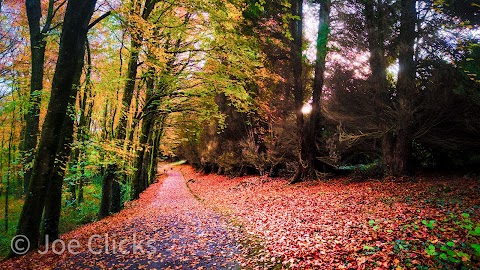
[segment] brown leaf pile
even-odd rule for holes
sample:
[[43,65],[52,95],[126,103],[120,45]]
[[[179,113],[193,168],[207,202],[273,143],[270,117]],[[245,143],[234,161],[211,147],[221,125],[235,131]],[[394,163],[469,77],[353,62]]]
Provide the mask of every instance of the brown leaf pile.
[[[361,183],[347,183],[346,179],[336,179],[325,182],[311,182],[289,186],[287,180],[262,177],[247,177],[231,178],[215,175],[205,175],[197,173],[190,167],[183,165],[182,170],[187,179],[192,179],[189,183],[190,189],[208,205],[230,214],[233,218],[241,221],[247,233],[263,240],[267,254],[250,259],[250,267],[260,264],[267,267],[330,269],[399,269],[414,268],[418,269],[459,268],[467,269],[480,268],[479,257],[470,246],[479,242],[480,238],[471,236],[464,225],[469,223],[478,226],[480,201],[479,191],[480,185],[478,181],[460,178],[420,178],[415,182],[370,181]],[[447,246],[455,253],[453,259],[461,262],[454,262],[437,257],[441,253],[440,248],[448,243],[454,247]],[[437,255],[427,254],[426,249],[431,245],[435,246]]]

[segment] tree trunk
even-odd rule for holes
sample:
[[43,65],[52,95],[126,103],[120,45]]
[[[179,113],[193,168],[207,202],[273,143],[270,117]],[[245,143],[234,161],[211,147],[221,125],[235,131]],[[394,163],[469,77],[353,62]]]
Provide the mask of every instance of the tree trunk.
[[386,63],[384,43],[384,32],[385,32],[383,20],[383,6],[382,1],[368,0],[364,0],[365,4],[365,9],[366,25],[368,36],[368,46],[370,53],[369,63],[372,73],[370,80],[374,86],[374,91],[375,91],[384,96],[387,90]]
[[395,150],[394,148],[395,154],[393,166],[393,175],[400,176],[409,175],[411,172],[411,158],[412,150],[411,152],[412,145],[411,132],[408,130],[397,130],[396,139]]
[[308,152],[308,158],[307,160],[309,169],[307,177],[312,178],[316,177],[315,171],[325,169],[325,165],[317,159],[321,154],[317,144],[317,139],[322,136],[321,131],[321,120],[322,116],[321,111],[321,97],[323,92],[325,67],[327,52],[328,38],[330,31],[330,12],[331,0],[320,0],[319,21],[317,40],[317,50],[314,74],[312,98],[312,110],[310,116],[308,128],[307,132],[310,134],[305,141],[305,148],[310,145],[313,149]]
[[154,182],[156,177],[158,173],[158,168],[157,157],[159,149],[160,141],[162,137],[162,129],[160,130],[156,130],[155,132],[152,149],[150,163],[150,167],[148,181],[146,187],[145,185],[145,189],[151,184]]
[[[155,111],[157,106],[153,103],[152,105],[148,105],[143,108],[143,116],[142,127],[140,133],[139,143],[141,147],[138,153],[137,159],[135,165],[137,170],[136,170],[132,185],[132,189],[131,196],[132,199],[138,199],[140,194],[144,189],[143,185],[144,181],[143,178],[145,175],[145,159],[146,155],[148,146],[150,133],[152,132],[152,126],[154,121],[154,117]],[[153,97],[155,91],[155,87],[153,74],[153,70],[149,70],[146,82],[146,86],[147,90],[146,97],[146,101],[149,102]]]
[[385,30],[383,13],[384,7],[382,1],[368,0],[364,0],[365,7],[364,11],[366,20],[366,27],[368,35],[368,45],[370,53],[369,63],[372,73],[369,79],[371,85],[374,92],[374,98],[373,103],[375,107],[376,116],[379,121],[379,129],[383,132],[382,139],[382,163],[385,175],[392,175],[394,166],[393,163],[395,153],[394,149],[395,141],[395,137],[393,131],[392,119],[388,119],[388,113],[385,111],[391,109],[392,103],[387,88],[386,61],[384,43]]
[[[82,177],[79,179],[78,188],[78,195],[77,200],[78,204],[79,204],[83,203],[84,199],[84,192],[83,188],[84,184],[84,178]],[[83,175],[84,171],[82,171],[82,175]]]
[[[132,39],[131,46],[131,51],[128,65],[127,78],[124,90],[124,94],[122,100],[122,107],[121,116],[115,132],[115,139],[119,142],[119,146],[123,146],[123,143],[126,137],[126,130],[129,110],[135,89],[138,63],[139,52],[141,44],[137,37]],[[115,176],[115,170],[118,166],[115,164],[109,164],[106,169],[102,182],[102,189],[107,189],[106,193],[102,191],[101,205],[99,213],[99,219],[110,215],[111,211],[110,206],[112,205],[112,185],[114,181],[118,181]],[[114,196],[120,197],[120,192],[116,187],[113,191],[115,192]]]
[[415,27],[417,18],[416,13],[416,0],[401,0],[401,12],[399,44],[399,67],[397,87],[397,92],[398,102],[396,105],[397,117],[396,121],[394,154],[395,156],[392,166],[393,170],[393,175],[400,176],[409,174],[411,167],[410,161],[411,157],[411,146],[413,138],[414,112],[413,100],[415,99],[416,91],[415,78],[416,80],[416,67],[414,59],[414,47],[416,34]]
[[303,180],[304,175],[307,175],[308,165],[306,161],[308,149],[304,149],[304,120],[302,112],[304,94],[302,82],[302,72],[303,68],[302,57],[303,37],[302,33],[303,25],[303,0],[292,0],[291,7],[292,16],[298,17],[298,19],[293,19],[290,23],[290,32],[293,39],[290,50],[291,62],[294,82],[293,85],[296,122],[297,145],[298,159],[298,164],[295,175],[291,180],[291,183],[295,183]]
[[31,164],[33,161],[39,131],[39,125],[40,105],[41,99],[40,92],[43,88],[43,84],[45,51],[46,42],[40,28],[40,22],[42,15],[40,0],[26,0],[26,8],[29,27],[30,38],[31,58],[30,95],[28,109],[25,115],[25,130],[23,142],[21,145],[21,150],[23,154],[24,164],[26,165],[24,175],[24,193],[26,194],[28,190],[32,172]]
[[152,181],[153,178],[156,173],[155,174],[153,169],[157,167],[154,160],[156,159],[157,143],[156,145],[158,138],[158,131],[152,129],[150,139],[150,143],[149,143],[151,147],[146,160],[146,164],[145,169],[146,174],[144,178],[143,184],[142,191],[146,189]]
[[113,163],[113,165],[108,165],[106,169],[105,174],[102,181],[102,198],[100,204],[99,215],[99,219],[101,219],[105,217],[110,215],[111,198],[112,184],[115,178],[116,167]]
[[68,184],[70,195],[69,201],[72,203],[76,203],[77,201],[77,194],[76,196],[77,190],[76,192],[77,188],[77,185],[75,183],[71,182]]
[[146,149],[148,146],[148,138],[151,131],[151,127],[152,121],[150,116],[146,116],[143,120],[142,124],[142,128],[140,136],[140,141],[139,141],[141,148],[138,153],[136,164],[137,172],[136,170],[135,176],[133,180],[132,186],[132,190],[131,199],[138,199],[140,194],[143,190],[143,182],[144,182],[143,178],[145,174],[144,171],[145,167],[144,162],[145,164],[145,157],[148,152]]
[[52,174],[50,177],[52,179],[47,192],[47,200],[45,206],[43,225],[43,232],[44,236],[48,236],[51,241],[55,240],[59,238],[59,232],[58,228],[61,210],[62,187],[68,160],[71,155],[75,122],[73,117],[75,110],[76,98],[80,82],[82,71],[84,64],[83,57],[85,50],[80,51],[82,58],[78,62],[78,64],[73,81],[73,87],[67,111],[67,115],[64,119],[63,128],[59,143],[59,147]]
[[121,209],[121,188],[120,181],[124,181],[118,178],[122,178],[126,175],[124,174],[123,173],[121,177],[117,177],[113,180],[112,184],[111,193],[111,199],[110,212],[112,213],[116,213],[120,211]]
[[[89,0],[87,1],[68,1],[60,43],[59,54],[52,83],[51,97],[46,116],[42,129],[42,133],[37,154],[34,164],[29,188],[18,224],[17,235],[25,235],[29,240],[31,249],[38,247],[38,242],[40,234],[39,230],[44,207],[45,207],[47,190],[51,183],[50,177],[53,172],[55,160],[59,149],[60,134],[62,134],[64,129],[63,123],[67,115],[67,109],[73,89],[75,76],[79,61],[82,61],[83,55],[83,49],[88,29],[88,25],[94,10],[96,0]],[[12,252],[10,256],[19,255]]]
[[385,129],[383,130],[387,130],[382,136],[382,162],[383,170],[385,175],[392,175],[394,166],[393,163],[395,156],[394,154],[395,138],[392,132]]
[[59,223],[61,209],[62,187],[66,167],[71,151],[71,144],[73,140],[73,130],[74,120],[67,116],[64,123],[65,128],[61,140],[61,148],[58,152],[56,161],[55,162],[55,167],[51,176],[51,182],[47,194],[47,199],[45,204],[45,208],[43,224],[43,234],[53,241],[53,240],[58,239],[59,235],[58,227]]
[[140,178],[138,179],[140,188],[139,193],[140,193],[145,190],[148,185],[150,168],[150,164],[151,156],[154,150],[154,142],[155,132],[154,128],[155,122],[154,124],[154,119],[151,118],[149,121],[150,121],[146,135],[147,135],[147,141],[145,147],[146,147],[145,151],[143,155],[143,159],[141,164],[140,173]]

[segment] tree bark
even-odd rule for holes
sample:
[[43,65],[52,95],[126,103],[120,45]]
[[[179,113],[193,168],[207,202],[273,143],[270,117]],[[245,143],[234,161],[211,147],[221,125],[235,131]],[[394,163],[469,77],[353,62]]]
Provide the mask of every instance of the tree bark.
[[303,37],[302,33],[303,25],[303,0],[292,0],[291,5],[291,11],[292,15],[299,19],[293,19],[290,23],[290,31],[293,39],[290,50],[290,60],[292,63],[292,68],[294,83],[293,81],[294,100],[296,120],[297,147],[298,159],[298,163],[295,175],[291,180],[291,183],[295,183],[303,180],[303,177],[308,169],[308,165],[306,164],[307,156],[307,149],[305,149],[303,144],[304,132],[304,119],[302,111],[304,94],[302,82],[302,72],[303,68],[302,57]]
[[415,27],[417,19],[416,8],[416,0],[401,0],[401,7],[400,31],[398,51],[399,49],[399,67],[397,87],[397,93],[398,101],[396,105],[397,116],[395,134],[394,158],[391,167],[393,168],[392,173],[397,176],[408,175],[411,171],[411,146],[413,138],[414,112],[413,100],[416,94],[416,87],[415,83],[416,75],[416,65],[414,59],[414,47],[416,35]]
[[308,164],[309,168],[307,177],[314,178],[316,177],[315,170],[321,170],[322,165],[325,167],[318,159],[321,154],[317,144],[317,140],[321,135],[321,120],[322,116],[321,111],[321,98],[323,90],[326,59],[328,48],[327,48],[330,29],[330,14],[331,0],[322,0],[320,3],[318,32],[316,44],[317,48],[314,76],[312,98],[312,110],[310,116],[308,128],[307,132],[310,134],[308,138],[305,142],[305,149],[310,145],[312,148],[308,153]]
[[113,180],[111,190],[111,199],[110,212],[112,213],[116,213],[120,211],[121,209],[121,204],[122,198],[121,193],[121,188],[120,181],[126,181],[120,178],[126,177],[124,176],[126,175],[122,173],[121,177],[117,177]]
[[383,128],[384,132],[385,132],[382,136],[382,161],[383,171],[385,175],[393,175],[393,163],[395,156],[394,145],[395,147],[395,137],[392,131],[386,128]]
[[158,167],[157,158],[159,150],[160,143],[162,136],[163,128],[156,130],[155,129],[155,133],[153,137],[153,142],[151,155],[150,160],[149,175],[148,180],[146,184],[145,189],[154,181],[158,172]]
[[374,92],[374,98],[373,103],[375,107],[376,116],[379,121],[379,128],[383,133],[381,140],[382,148],[382,162],[383,170],[386,175],[391,175],[394,167],[392,163],[395,157],[395,153],[394,148],[395,144],[394,127],[393,119],[389,119],[386,110],[390,110],[392,103],[388,89],[386,70],[386,62],[384,42],[385,36],[384,13],[384,3],[380,0],[364,0],[365,9],[364,10],[366,22],[366,28],[368,36],[368,45],[370,53],[369,64],[372,72],[369,81]]
[[[68,1],[60,43],[59,54],[52,83],[51,97],[46,116],[42,129],[42,133],[36,157],[34,164],[29,188],[18,224],[17,235],[25,235],[29,240],[31,249],[38,247],[40,233],[39,231],[43,210],[45,206],[47,190],[51,183],[50,177],[53,173],[55,160],[59,149],[60,134],[62,134],[64,129],[63,124],[67,114],[67,109],[73,89],[75,76],[79,61],[82,61],[83,55],[83,49],[88,29],[88,25],[94,10],[96,0],[90,0],[86,1]],[[10,256],[18,255],[11,252]]]
[[[154,104],[153,107],[149,106],[145,107],[143,111],[144,116],[142,122],[142,126],[140,134],[139,142],[141,149],[139,150],[136,162],[136,169],[134,180],[133,178],[131,197],[133,199],[138,199],[140,194],[144,190],[143,183],[144,182],[143,178],[145,174],[144,171],[144,160],[147,152],[148,142],[148,138],[150,133],[153,120],[153,114],[157,107]],[[146,100],[148,101],[153,98],[154,88],[154,81],[153,74],[149,74],[146,84],[147,90]]]
[[111,195],[112,188],[112,184],[114,180],[116,171],[117,169],[115,164],[111,165],[108,165],[105,171],[105,173],[102,182],[102,198],[100,203],[99,218],[100,219],[110,215]]
[[[78,204],[79,204],[83,203],[84,199],[84,188],[83,190],[84,184],[84,178],[82,177],[79,179],[78,188],[78,193],[77,200]],[[83,175],[84,172],[82,167],[82,174]]]
[[384,8],[381,0],[364,0],[365,6],[365,11],[368,45],[370,55],[369,62],[372,73],[370,79],[375,87],[374,91],[378,92],[378,94],[385,94],[387,90],[386,63],[384,43],[384,35],[385,31],[384,26],[383,10]]
[[[73,131],[74,121],[70,116],[66,116],[64,123],[64,130],[60,139],[60,145],[51,178],[51,182],[47,194],[47,199],[45,205],[45,209],[43,221],[43,235],[48,236],[51,241],[59,238],[59,232],[58,228],[61,210],[62,187],[65,174],[65,171],[68,160],[71,153],[71,144],[73,140]],[[75,98],[72,98],[71,106],[75,104]]]
[[73,87],[67,111],[67,115],[64,119],[63,128],[59,143],[59,147],[52,174],[50,177],[52,179],[47,192],[47,198],[45,206],[43,222],[43,232],[44,236],[48,236],[51,241],[55,240],[59,238],[59,230],[58,228],[61,210],[62,189],[65,173],[69,158],[71,156],[75,121],[74,119],[76,99],[77,93],[80,86],[80,81],[84,62],[83,57],[85,50],[83,49],[79,54],[83,56],[78,62],[78,64],[73,81]]
[[26,194],[28,190],[32,173],[31,163],[33,162],[38,137],[39,129],[40,101],[41,102],[40,92],[43,88],[43,83],[46,41],[40,27],[40,22],[42,15],[40,0],[26,0],[26,9],[29,27],[31,55],[31,67],[30,88],[29,107],[25,115],[25,131],[23,141],[21,145],[21,150],[23,154],[24,164],[26,164],[24,175],[24,193]]
[[140,193],[145,190],[148,185],[148,181],[150,169],[150,164],[151,156],[154,150],[154,146],[153,144],[154,140],[155,132],[153,129],[153,122],[151,122],[150,126],[147,132],[147,142],[146,147],[148,147],[144,153],[140,172],[141,172],[140,177],[138,180],[139,182],[140,189],[139,191]]

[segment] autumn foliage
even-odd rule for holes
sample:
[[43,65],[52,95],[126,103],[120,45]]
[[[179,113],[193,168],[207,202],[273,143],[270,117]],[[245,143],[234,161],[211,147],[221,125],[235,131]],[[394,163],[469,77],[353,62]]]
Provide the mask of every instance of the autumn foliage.
[[[479,219],[480,117],[480,28],[478,0],[348,0],[342,1],[320,0],[195,0],[173,1],[147,0],[0,0],[0,241],[0,258],[24,255],[13,251],[10,241],[17,235],[24,235],[32,244],[22,246],[31,252],[41,245],[43,236],[86,242],[91,234],[112,234],[133,241],[132,232],[172,247],[159,258],[135,256],[92,256],[84,249],[79,256],[31,253],[4,263],[0,268],[96,267],[101,268],[127,267],[242,268],[393,269],[480,268],[480,228]],[[178,161],[190,165],[158,170],[157,163]],[[159,173],[171,175],[156,183]],[[184,170],[186,184],[175,168]]]

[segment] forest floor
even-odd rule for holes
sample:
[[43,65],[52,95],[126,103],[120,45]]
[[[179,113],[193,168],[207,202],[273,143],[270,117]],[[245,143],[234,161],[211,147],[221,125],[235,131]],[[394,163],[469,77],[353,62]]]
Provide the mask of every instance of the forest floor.
[[[0,269],[216,269],[240,269],[239,258],[242,251],[241,244],[237,241],[239,233],[237,228],[228,224],[224,217],[213,211],[207,209],[190,193],[180,172],[166,169],[167,177],[161,177],[158,183],[153,184],[142,194],[140,199],[131,203],[124,210],[119,213],[60,236],[62,241],[50,245],[49,252],[45,254],[34,251],[24,256],[0,263]],[[41,247],[39,251],[43,251],[46,247]],[[70,242],[70,251],[67,249]]]
[[254,256],[249,256],[247,263],[248,267],[259,265],[263,268],[328,269],[480,269],[480,180],[457,177],[416,177],[415,181],[381,180],[372,179],[358,183],[347,177],[289,185],[286,179],[251,176],[231,178],[223,176],[201,174],[184,165],[182,171],[192,192],[207,205],[228,216],[242,226],[247,238],[259,240],[264,249]]
[[[163,175],[141,195],[140,199],[130,203],[120,213],[62,235],[63,242],[78,240],[78,247],[72,252],[49,252],[43,255],[35,251],[22,257],[0,263],[0,269],[27,269],[78,268],[164,269],[334,269],[480,269],[480,180],[454,177],[418,177],[413,181],[370,180],[362,182],[353,182],[348,178],[331,179],[326,181],[315,181],[291,185],[285,179],[256,176],[229,178],[225,176],[201,174],[185,164],[163,171],[169,176]],[[61,245],[56,243],[56,251],[61,250]]]

